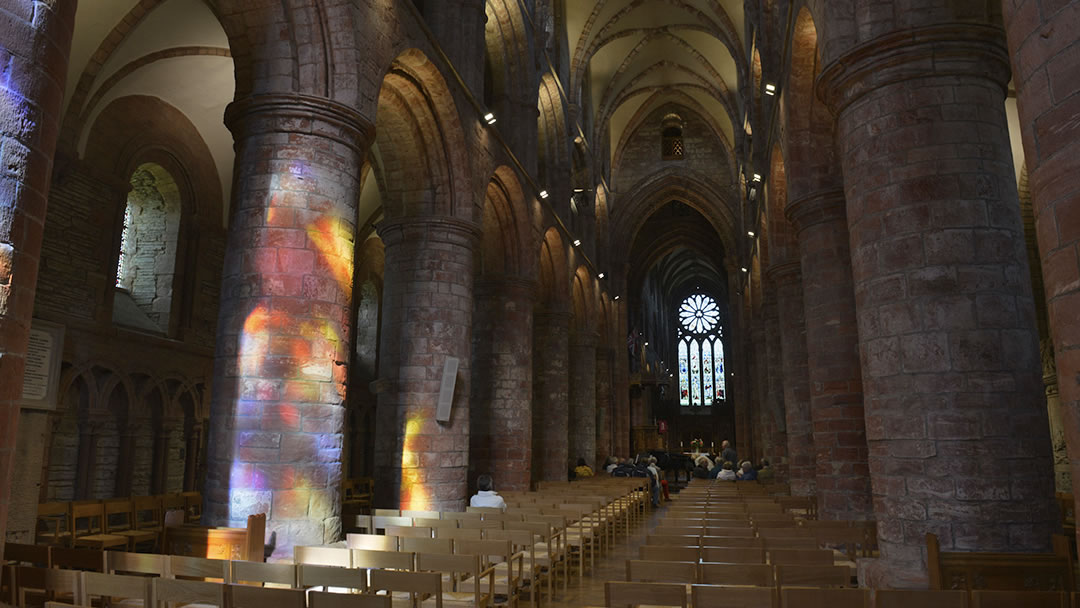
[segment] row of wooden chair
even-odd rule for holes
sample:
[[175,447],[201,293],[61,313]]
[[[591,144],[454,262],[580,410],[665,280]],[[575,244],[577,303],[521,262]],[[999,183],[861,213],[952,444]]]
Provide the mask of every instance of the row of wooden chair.
[[605,608],[623,608],[642,605],[690,608],[714,608],[722,606],[747,608],[1080,608],[1080,593],[1033,591],[971,591],[956,590],[938,591],[901,590],[835,589],[809,588],[742,588],[697,584],[691,585],[688,600],[686,585],[670,583],[608,582],[605,587]]
[[202,497],[198,491],[172,494],[108,499],[42,503],[38,505],[37,518],[36,544],[106,548],[125,548],[132,551],[139,544],[160,542],[167,512],[177,514],[172,523],[201,522]]

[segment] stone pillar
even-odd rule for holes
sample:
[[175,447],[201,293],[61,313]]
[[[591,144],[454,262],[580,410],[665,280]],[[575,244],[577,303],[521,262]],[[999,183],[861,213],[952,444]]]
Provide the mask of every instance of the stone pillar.
[[837,116],[837,140],[843,164],[861,352],[867,434],[881,558],[861,571],[865,583],[877,587],[926,586],[925,532],[937,533],[944,551],[1046,551],[1052,531],[1059,530],[1053,496],[1050,450],[1031,287],[1003,100],[1010,71],[1000,28],[968,23],[930,26],[884,34],[858,46],[825,67],[818,88]]
[[767,380],[768,388],[766,394],[766,434],[768,445],[763,454],[769,460],[777,480],[786,482],[788,478],[788,450],[783,385],[783,362],[781,350],[780,321],[775,292],[771,284],[767,284],[764,291],[763,310],[765,332]]
[[571,469],[576,463],[578,458],[584,458],[589,466],[595,468],[596,452],[596,349],[597,335],[587,329],[571,332],[569,347],[569,429],[569,451],[567,464]]
[[1080,171],[1080,144],[1075,117],[1080,114],[1080,97],[1075,95],[1080,79],[1074,58],[1080,47],[1080,38],[1076,34],[1080,21],[1077,3],[1042,0],[1015,0],[1002,3],[1008,40],[1033,206],[1049,316],[1049,334],[1054,347],[1058,387],[1053,398],[1059,399],[1073,479],[1080,479],[1080,314],[1080,262],[1080,191],[1076,187],[1076,177]]
[[476,288],[476,317],[473,324],[473,341],[472,398],[470,428],[470,471],[475,475],[488,473],[492,475],[496,490],[525,491],[530,490],[532,445],[533,355],[533,308],[534,282],[509,278],[479,281]]
[[61,107],[77,1],[51,3],[0,0],[0,9],[4,11],[3,82],[0,88],[4,110],[0,117],[0,145],[3,171],[0,175],[0,305],[0,407],[0,540],[5,537],[12,477],[17,444],[17,432],[24,366],[35,295],[39,259]]
[[815,480],[818,499],[819,518],[834,520],[873,520],[873,510],[864,417],[860,362],[858,354],[858,336],[847,224],[842,190],[831,190],[811,194],[787,204],[786,214],[797,231],[800,249],[811,411],[816,464]]
[[[375,448],[377,505],[391,508],[458,511],[464,510],[468,494],[467,480],[469,443],[471,360],[471,336],[473,313],[473,254],[480,232],[476,225],[452,217],[424,217],[385,221],[377,228],[385,246],[385,278],[379,373],[389,388],[378,395]],[[457,357],[459,366],[449,422],[438,422],[435,418],[445,360]]]
[[291,558],[293,545],[329,543],[340,539],[341,449],[350,336],[349,327],[358,175],[373,127],[350,108],[325,99],[295,94],[266,94],[238,100],[227,108],[225,119],[236,140],[236,176],[223,275],[211,405],[205,518],[210,525],[244,526],[249,514],[267,513],[267,534],[277,531],[276,559]]
[[613,349],[605,345],[597,348],[595,364],[596,376],[596,419],[597,423],[596,432],[596,459],[598,465],[602,465],[610,455],[614,454],[614,448],[612,444],[613,410],[612,375],[612,363],[614,356]]
[[622,301],[615,301],[613,308],[618,319],[612,360],[613,370],[615,419],[616,423],[615,454],[621,458],[631,457],[631,435],[632,417],[630,396],[628,351],[624,335],[628,330],[628,324],[626,320],[626,308]]
[[1064,420],[1053,351],[1053,347],[1049,340],[1040,340],[1040,349],[1042,354],[1043,380],[1045,391],[1053,457],[1055,490],[1061,493],[1072,493],[1072,480],[1067,451],[1066,429]]
[[202,442],[203,424],[199,421],[195,421],[187,424],[185,440],[185,452],[184,475],[183,487],[184,491],[196,491],[196,487],[198,478],[198,471]]
[[540,481],[566,480],[567,474],[566,464],[569,458],[568,428],[569,402],[569,375],[568,366],[570,313],[562,311],[546,311],[536,313],[534,317],[534,349],[536,356],[534,363],[533,434],[534,479]]
[[803,496],[816,494],[815,477],[816,469],[812,417],[810,403],[802,282],[799,263],[793,262],[771,267],[768,271],[769,280],[776,284],[783,380],[783,394],[787,440],[788,474],[792,494]]

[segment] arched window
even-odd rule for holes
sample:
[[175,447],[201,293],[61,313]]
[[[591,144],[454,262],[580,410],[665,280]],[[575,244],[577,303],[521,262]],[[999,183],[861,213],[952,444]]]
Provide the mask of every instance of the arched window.
[[714,299],[704,294],[694,294],[685,299],[679,309],[679,321],[677,333],[679,372],[679,398],[681,406],[702,406],[725,400],[724,349],[719,307]]
[[181,212],[180,189],[170,173],[157,164],[149,163],[137,167],[130,180],[132,188],[128,196],[124,216],[124,223],[116,272],[116,285],[118,289],[114,302],[113,318],[118,324],[154,332],[168,333],[173,300],[173,280],[176,268],[177,246]]
[[684,156],[683,127],[683,120],[676,114],[667,114],[662,121],[662,156],[663,160],[681,160]]

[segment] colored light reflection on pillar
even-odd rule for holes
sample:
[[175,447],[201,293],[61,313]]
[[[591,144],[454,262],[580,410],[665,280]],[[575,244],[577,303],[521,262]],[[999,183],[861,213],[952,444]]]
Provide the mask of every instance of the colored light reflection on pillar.
[[346,293],[351,293],[353,273],[352,259],[354,243],[347,235],[351,229],[343,225],[340,219],[334,218],[321,218],[307,227],[307,233],[309,238],[315,246],[333,277],[337,281],[340,288]]
[[427,510],[430,504],[428,493],[421,480],[419,470],[420,465],[417,452],[419,448],[416,444],[423,425],[423,417],[415,416],[406,422],[401,464],[402,472],[400,503],[402,509],[417,510]]

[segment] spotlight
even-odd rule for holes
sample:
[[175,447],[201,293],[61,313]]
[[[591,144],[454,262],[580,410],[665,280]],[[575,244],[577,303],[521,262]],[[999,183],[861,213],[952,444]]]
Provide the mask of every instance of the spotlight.
[[754,175],[753,173],[753,180],[751,181],[757,182],[761,182],[762,178],[763,177],[759,174],[755,173]]
[[649,342],[644,342],[644,346],[648,346],[649,344]]
[[755,237],[756,235],[754,231],[748,231],[748,233],[747,233],[749,237]]
[[545,199],[546,199],[550,196],[546,190],[541,190],[539,194],[540,198]]
[[580,246],[581,245],[581,241],[580,239],[576,239],[573,241],[573,245],[576,247]]
[[496,119],[493,113],[489,112],[483,116],[484,120],[488,123],[486,124],[492,125],[496,123]]
[[618,301],[619,300],[621,296],[617,295],[613,298],[614,301]]
[[748,271],[749,270],[745,267],[742,267],[741,270],[742,272],[747,273]]
[[771,84],[766,84],[765,87],[765,94],[770,96],[775,95],[776,88],[775,85]]
[[598,275],[599,280],[600,279],[604,279],[606,275],[604,272],[600,272]]
[[572,191],[574,191],[574,193],[583,193],[585,190],[582,188],[576,188]]

